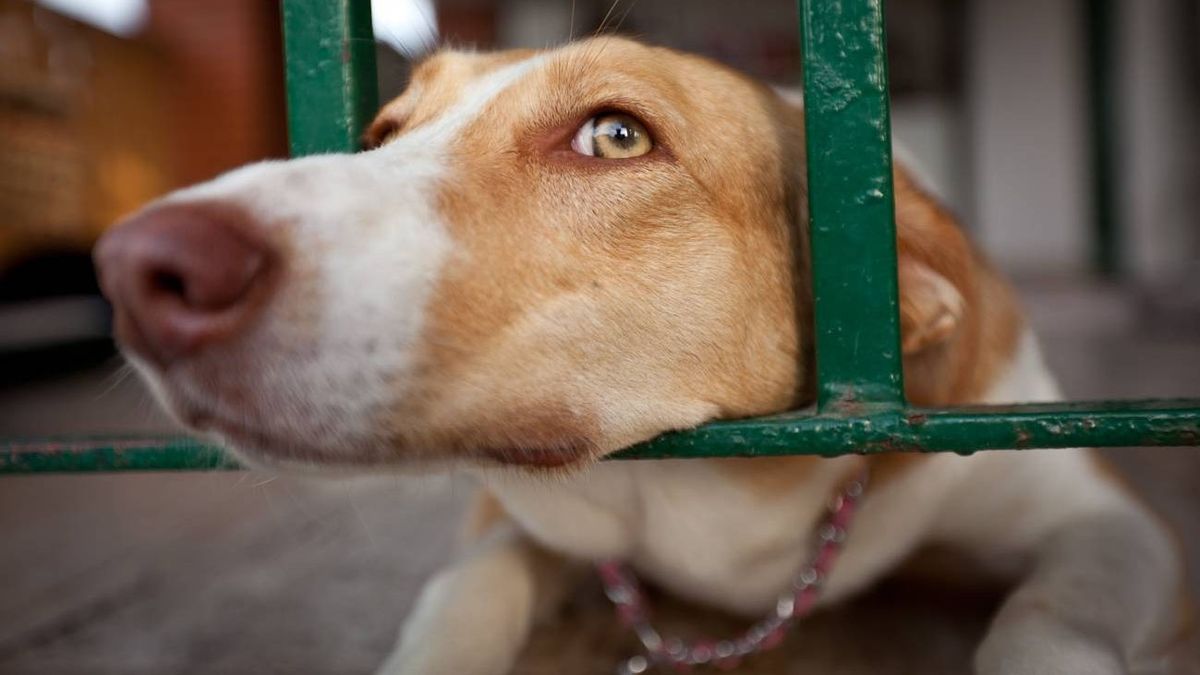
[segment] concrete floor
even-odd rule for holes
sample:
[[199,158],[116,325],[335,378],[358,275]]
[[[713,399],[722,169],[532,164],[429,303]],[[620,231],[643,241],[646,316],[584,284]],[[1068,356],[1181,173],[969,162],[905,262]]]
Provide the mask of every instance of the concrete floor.
[[[455,523],[470,488],[465,482],[446,478],[374,478],[355,481],[316,482],[241,472],[237,473],[0,477],[0,673],[6,674],[208,673],[368,673],[386,654],[422,580],[451,554]],[[1068,394],[1075,398],[1200,395],[1200,335],[1156,335],[1132,299],[1113,289],[1041,284],[1027,294],[1030,311]],[[991,600],[958,594],[914,594],[893,583],[840,610],[813,617],[782,653],[755,663],[753,672],[962,672],[972,642],[985,623]],[[167,425],[132,378],[118,379],[108,367],[0,392],[0,435],[163,429]],[[594,594],[584,592],[552,630],[541,633],[522,666],[522,673],[606,673],[629,645]],[[1200,567],[1200,450],[1130,449],[1110,453],[1182,533],[1194,566]],[[724,620],[673,605],[665,612],[679,621],[721,624]],[[852,655],[829,649],[839,643],[856,645]]]

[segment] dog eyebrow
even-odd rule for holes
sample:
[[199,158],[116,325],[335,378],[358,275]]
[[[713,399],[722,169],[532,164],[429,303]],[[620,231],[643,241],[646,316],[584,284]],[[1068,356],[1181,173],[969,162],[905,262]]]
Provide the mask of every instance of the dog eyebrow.
[[[464,68],[448,68],[452,76],[445,81],[437,74],[447,58],[452,58],[458,53],[443,50],[424,61],[424,65],[415,70],[405,91],[390,103],[385,104],[361,136],[362,150],[373,150],[386,144],[401,133],[427,127],[430,123],[454,126],[464,124],[467,120],[461,118],[464,112],[481,109],[488,102],[545,60],[545,56],[532,51],[519,57],[479,64],[466,63]],[[470,59],[474,54],[460,55]]]

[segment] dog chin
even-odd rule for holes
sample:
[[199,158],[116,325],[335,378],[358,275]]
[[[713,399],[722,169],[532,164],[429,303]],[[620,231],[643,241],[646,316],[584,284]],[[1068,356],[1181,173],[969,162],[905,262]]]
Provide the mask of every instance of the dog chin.
[[376,474],[383,470],[401,470],[405,464],[382,463],[365,460],[357,461],[345,456],[336,456],[306,449],[300,452],[295,446],[269,448],[258,445],[250,445],[215,435],[223,448],[243,467],[249,470],[325,477]]
[[388,452],[385,444],[354,443],[347,439],[332,439],[327,442],[315,442],[297,435],[285,435],[224,418],[206,411],[203,407],[179,401],[162,400],[163,406],[180,425],[195,435],[208,439],[221,446],[246,468],[263,470],[359,472],[394,463],[402,463],[399,453]]
[[513,445],[501,447],[464,448],[406,447],[398,440],[377,439],[370,441],[336,437],[320,442],[261,428],[214,413],[206,406],[183,395],[156,373],[142,372],[160,406],[179,424],[193,434],[213,441],[232,455],[240,465],[252,470],[283,471],[308,474],[383,473],[428,473],[451,467],[471,466],[502,468],[541,474],[571,472],[592,464],[600,454],[586,442],[562,442],[549,445]]
[[592,464],[597,455],[583,446],[527,447],[519,446],[465,450],[440,447],[405,448],[390,442],[368,447],[343,444],[327,447],[318,447],[293,440],[269,438],[259,433],[234,432],[227,430],[209,433],[223,446],[228,449],[247,467],[306,472],[360,472],[385,473],[394,472],[424,474],[458,468],[505,469],[536,474],[571,473]]
[[370,466],[370,462],[355,459],[355,454],[336,452],[287,439],[268,438],[262,434],[250,432],[239,432],[224,429],[207,432],[248,468],[268,469],[311,469]]

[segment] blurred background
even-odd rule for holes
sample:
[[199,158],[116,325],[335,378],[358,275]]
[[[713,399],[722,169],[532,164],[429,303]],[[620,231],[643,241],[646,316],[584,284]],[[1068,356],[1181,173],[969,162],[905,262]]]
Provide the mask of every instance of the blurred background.
[[[995,262],[1016,279],[1054,367],[1071,398],[1200,396],[1200,128],[1200,3],[1190,0],[887,0],[894,133]],[[0,673],[368,672],[386,651],[420,581],[447,556],[468,489],[454,480],[401,478],[313,483],[254,473],[0,477]],[[271,0],[0,0],[0,437],[167,431],[172,428],[120,365],[109,339],[107,307],[97,295],[88,249],[106,226],[158,195],[254,160],[287,155],[279,5]],[[798,20],[793,0],[623,0],[374,0],[381,98],[403,90],[412,61],[442,43],[486,48],[552,45],[593,31],[606,16],[619,32],[709,55],[777,84],[799,84]],[[1108,453],[1181,531],[1193,561],[1200,561],[1200,450],[1128,449]]]

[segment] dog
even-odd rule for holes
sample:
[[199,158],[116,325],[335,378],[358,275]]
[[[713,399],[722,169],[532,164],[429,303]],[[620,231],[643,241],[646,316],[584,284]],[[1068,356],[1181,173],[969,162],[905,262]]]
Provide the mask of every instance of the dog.
[[[1184,624],[1183,563],[1169,530],[1087,450],[652,461],[597,461],[665,431],[802,407],[815,396],[803,114],[796,98],[704,58],[617,37],[598,37],[547,50],[476,53],[443,50],[419,64],[405,93],[383,107],[366,134],[367,151],[258,163],[159,199],[107,233],[95,250],[102,287],[115,308],[115,330],[123,350],[168,411],[193,431],[217,439],[246,463],[302,470],[465,469],[481,478],[471,549],[428,582],[383,672],[410,675],[499,675],[509,671],[538,617],[552,611],[587,560],[616,559],[674,595],[748,617],[770,612],[808,556],[827,503],[852,477],[869,470],[872,479],[836,564],[821,581],[818,605],[834,604],[867,588],[924,546],[949,546],[1014,581],[975,655],[979,675],[1114,674],[1155,669]],[[1010,288],[909,168],[896,166],[895,185],[902,346],[907,397],[922,406],[1057,400],[1060,394]]]

